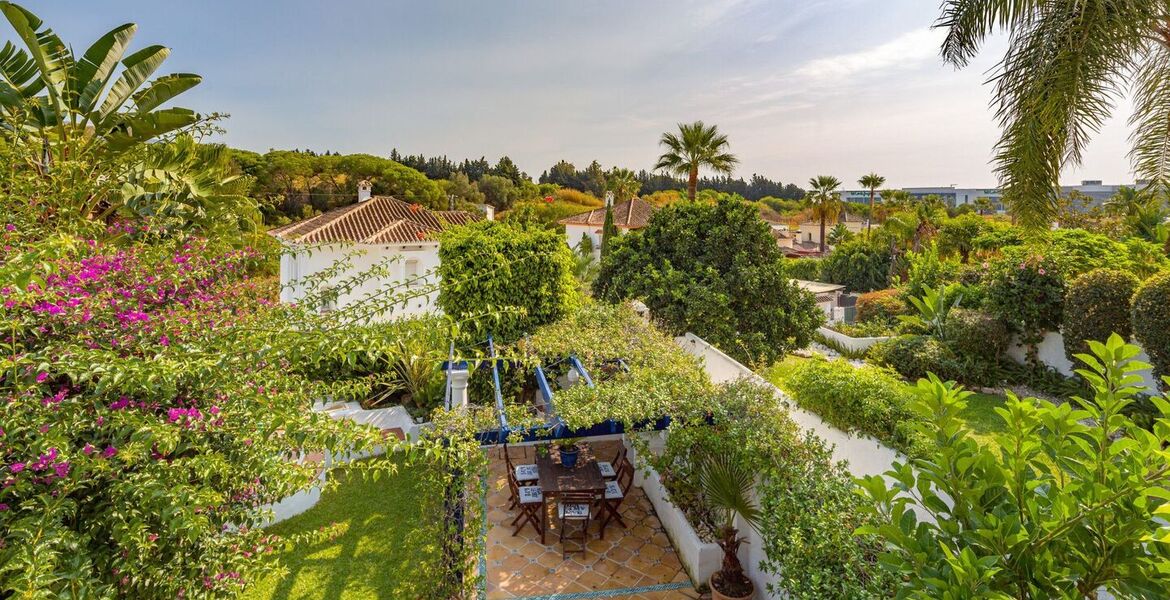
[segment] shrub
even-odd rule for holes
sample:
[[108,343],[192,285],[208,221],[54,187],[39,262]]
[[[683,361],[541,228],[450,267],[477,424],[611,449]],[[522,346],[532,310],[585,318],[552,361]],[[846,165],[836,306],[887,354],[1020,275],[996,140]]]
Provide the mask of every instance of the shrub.
[[871,366],[856,367],[843,360],[826,360],[822,358],[812,358],[801,363],[779,383],[800,406],[819,415],[828,422],[845,431],[866,433],[904,452],[911,453],[916,443],[910,423],[915,417],[908,407],[912,399],[906,386],[896,374],[883,368]]
[[889,247],[884,244],[877,244],[858,239],[843,244],[834,249],[821,263],[820,275],[822,280],[843,285],[851,292],[865,292],[888,287],[893,256]]
[[989,229],[988,221],[979,215],[967,213],[946,220],[939,226],[938,241],[939,252],[944,256],[959,255],[961,263],[967,263],[971,253],[975,248],[975,240]]
[[1128,341],[1132,335],[1130,312],[1131,302],[1139,283],[1138,278],[1127,272],[1114,269],[1096,269],[1078,277],[1069,284],[1065,295],[1063,325],[1062,330],[1066,356],[1075,363],[1075,355],[1088,352],[1086,340],[1105,341],[1111,333],[1116,333]]
[[870,348],[869,358],[873,363],[891,368],[904,377],[913,380],[924,377],[930,372],[944,379],[960,379],[961,367],[958,358],[950,347],[932,337],[925,335],[904,335],[877,344]]
[[[483,221],[452,228],[440,234],[440,281],[438,303],[444,313],[458,321],[467,321],[463,333],[472,341],[483,341],[490,332],[502,343],[517,339],[541,325],[555,321],[570,311],[578,302],[576,281],[573,276],[574,257],[560,233],[541,229],[524,229],[496,221]],[[489,320],[483,318],[484,307],[499,307],[499,313]]]
[[892,325],[898,322],[897,316],[909,313],[909,309],[906,304],[901,298],[899,289],[887,289],[860,294],[856,304],[856,321],[865,322],[877,321]]
[[587,207],[587,210],[604,206],[604,202],[596,197],[588,193],[568,188],[560,188],[554,193],[554,197],[557,202]]
[[993,315],[985,311],[972,309],[956,308],[950,312],[947,323],[949,342],[953,350],[962,357],[971,357],[993,362],[997,362],[1008,348],[1010,341],[1010,333],[1004,323]]
[[986,306],[988,310],[1006,323],[1015,332],[1019,333],[1022,341],[1027,345],[1028,359],[1031,364],[1038,364],[1036,345],[1042,340],[1045,332],[1057,329],[1061,323],[1064,292],[1064,282],[1052,260],[1044,256],[1032,254],[1021,258],[1006,256],[991,264],[988,269],[986,289],[987,295]]
[[811,258],[797,258],[795,259],[787,259],[784,263],[786,272],[790,278],[810,281],[817,281],[820,275],[820,267],[821,259]]
[[661,452],[649,452],[642,437],[633,438],[640,455],[660,474],[672,503],[680,509],[702,539],[713,540],[718,533],[711,530],[718,523],[700,490],[698,471],[703,463],[695,457],[722,456],[758,475],[757,494],[762,511],[760,529],[767,555],[763,569],[780,576],[779,585],[788,589],[800,589],[806,598],[878,597],[889,585],[872,559],[880,549],[871,536],[853,536],[854,529],[872,522],[861,518],[852,479],[843,464],[833,462],[831,449],[821,440],[799,430],[771,388],[742,380],[720,386],[712,393],[702,393],[704,404],[710,408],[710,421],[674,421]]
[[919,298],[925,294],[927,288],[943,289],[946,285],[957,279],[960,265],[955,261],[941,259],[936,245],[933,244],[919,252],[912,252],[906,255],[907,267],[907,279],[903,295],[907,297]]
[[1164,272],[1148,279],[1139,287],[1133,299],[1132,314],[1133,333],[1153,363],[1155,374],[1160,377],[1170,376],[1170,272]]

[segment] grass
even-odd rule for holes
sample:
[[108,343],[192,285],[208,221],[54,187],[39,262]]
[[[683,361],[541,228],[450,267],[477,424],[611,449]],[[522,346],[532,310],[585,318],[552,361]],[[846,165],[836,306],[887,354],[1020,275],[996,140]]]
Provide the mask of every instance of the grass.
[[[994,412],[995,408],[1003,405],[1006,399],[1001,395],[975,393],[967,398],[968,407],[959,415],[965,419],[974,439],[983,446],[991,445],[993,434],[1004,430],[1005,424],[1000,416]],[[797,368],[800,364],[808,359],[788,354],[782,361],[776,363],[764,370],[761,374],[764,378],[776,385],[782,387],[781,382]],[[908,388],[913,386],[907,383]]]
[[308,534],[330,527],[331,536],[300,544],[278,557],[287,573],[284,577],[274,576],[252,585],[242,597],[256,600],[385,599],[427,596],[414,586],[425,582],[423,566],[436,559],[438,549],[424,524],[419,523],[423,491],[416,467],[400,465],[397,473],[374,480],[340,473],[338,486],[326,491],[317,505],[304,513],[269,528],[272,533],[286,536]]

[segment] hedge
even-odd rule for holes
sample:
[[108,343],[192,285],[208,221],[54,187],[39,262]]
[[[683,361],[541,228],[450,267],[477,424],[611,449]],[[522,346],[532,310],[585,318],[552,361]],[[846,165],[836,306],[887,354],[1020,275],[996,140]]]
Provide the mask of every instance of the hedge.
[[[578,305],[577,284],[572,273],[574,258],[561,233],[542,229],[516,227],[499,221],[482,221],[446,230],[440,237],[440,288],[438,304],[446,314],[463,323],[463,331],[470,341],[483,341],[490,332],[501,342],[515,340],[544,324],[554,322]],[[497,314],[483,315],[484,307],[501,307]]]
[[855,367],[843,360],[830,361],[816,356],[799,364],[779,383],[800,406],[815,413],[834,426],[845,431],[866,433],[903,452],[911,453],[920,440],[911,423],[919,417],[909,408],[913,399],[911,390],[895,373],[883,368],[872,366]]
[[1140,287],[1134,296],[1132,308],[1132,325],[1134,335],[1153,363],[1155,373],[1159,378],[1170,375],[1170,272],[1163,272],[1146,280]]
[[947,332],[950,345],[957,354],[963,357],[978,358],[996,363],[1010,345],[1010,333],[1004,323],[988,312],[980,310],[956,308],[949,313],[947,320]]
[[865,292],[888,287],[893,259],[893,255],[889,247],[884,244],[872,243],[858,239],[842,244],[820,262],[820,275],[822,280],[846,286],[849,292]]
[[873,363],[892,369],[907,379],[914,380],[925,377],[929,373],[933,373],[942,379],[961,379],[960,374],[962,370],[959,358],[950,346],[927,335],[902,335],[871,346],[868,357]]
[[1096,269],[1078,277],[1069,284],[1065,296],[1065,304],[1062,330],[1066,355],[1074,364],[1078,363],[1074,355],[1088,352],[1087,340],[1106,341],[1112,332],[1129,341],[1132,335],[1132,325],[1130,313],[1131,301],[1140,282],[1133,274],[1115,269]]
[[898,323],[897,315],[908,314],[908,307],[901,297],[898,289],[885,289],[861,294],[858,298],[856,305],[856,321],[861,322],[879,321],[891,324]]

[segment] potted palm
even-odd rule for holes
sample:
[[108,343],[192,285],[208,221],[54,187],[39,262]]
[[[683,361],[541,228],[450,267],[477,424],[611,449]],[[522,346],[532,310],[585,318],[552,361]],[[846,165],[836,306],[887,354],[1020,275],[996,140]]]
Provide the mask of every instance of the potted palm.
[[708,583],[714,600],[748,600],[754,596],[754,585],[746,575],[738,557],[738,550],[743,541],[735,525],[737,516],[754,528],[758,525],[760,511],[750,496],[754,481],[753,473],[745,467],[730,460],[725,456],[717,456],[708,460],[700,470],[700,490],[708,505],[714,520],[713,527],[718,543],[724,554],[721,568],[710,576]]

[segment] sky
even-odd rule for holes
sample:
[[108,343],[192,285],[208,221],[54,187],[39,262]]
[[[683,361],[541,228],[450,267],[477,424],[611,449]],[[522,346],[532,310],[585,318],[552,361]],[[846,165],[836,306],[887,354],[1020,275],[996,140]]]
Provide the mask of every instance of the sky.
[[[681,122],[700,120],[720,126],[740,160],[737,175],[759,174],[800,185],[816,174],[836,175],[850,187],[866,172],[878,172],[894,187],[949,185],[987,187],[997,183],[990,160],[998,134],[986,80],[1006,47],[1003,38],[992,39],[972,66],[958,72],[937,57],[942,31],[930,28],[938,14],[938,0],[519,0],[465,1],[283,0],[24,0],[80,55],[98,36],[127,21],[140,25],[133,48],[162,43],[173,50],[160,72],[195,72],[205,80],[176,103],[201,112],[229,113],[223,143],[258,151],[296,148],[387,155],[393,147],[405,153],[494,159],[506,154],[534,178],[561,158],[583,167],[596,158],[605,167],[651,168],[659,152],[658,138]],[[1130,182],[1124,104],[1091,143],[1081,167],[1065,169],[1063,184],[1098,178],[1110,184]]]

